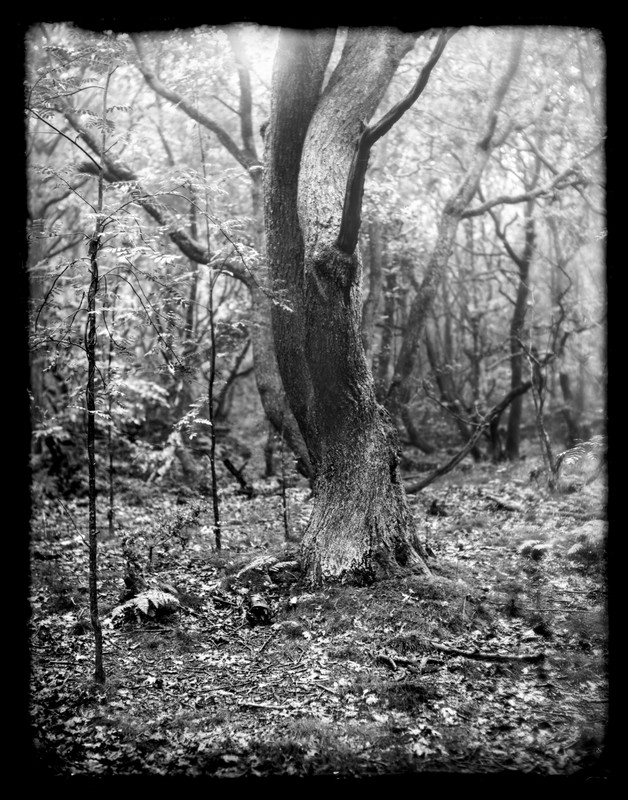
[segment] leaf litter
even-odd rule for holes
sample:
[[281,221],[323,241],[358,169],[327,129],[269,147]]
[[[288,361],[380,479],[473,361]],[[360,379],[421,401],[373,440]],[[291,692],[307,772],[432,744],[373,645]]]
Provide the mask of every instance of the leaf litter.
[[[68,510],[41,498],[32,515],[31,717],[36,768],[45,775],[360,776],[423,773],[498,773],[510,771],[536,775],[607,776],[608,697],[604,487],[600,480],[571,494],[550,494],[522,478],[515,468],[500,471],[483,466],[460,482],[443,480],[410,499],[418,529],[431,557],[432,579],[412,574],[366,587],[341,586],[314,592],[301,585],[296,545],[286,544],[278,496],[260,490],[253,501],[225,491],[223,551],[214,552],[207,508],[183,537],[161,537],[157,546],[146,533],[164,498],[148,497],[143,507],[128,503],[120,490],[117,511],[143,570],[144,590],[121,603],[125,557],[119,536],[102,540],[100,548],[100,584],[107,682],[103,688],[92,683],[93,646],[88,612],[86,548],[79,531],[85,529],[86,508],[76,503]],[[296,537],[302,535],[309,505],[307,489],[289,489]]]

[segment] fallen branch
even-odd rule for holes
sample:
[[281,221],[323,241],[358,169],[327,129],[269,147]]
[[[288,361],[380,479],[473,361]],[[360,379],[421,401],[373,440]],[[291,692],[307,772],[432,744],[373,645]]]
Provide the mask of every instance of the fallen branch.
[[[457,656],[476,660],[506,662],[513,661],[517,662],[538,663],[545,659],[545,653],[531,654],[509,654],[483,653],[477,650],[467,651],[426,640],[425,645],[447,655]],[[419,662],[416,658],[409,658],[397,655],[392,656],[379,652],[375,657],[376,661],[384,664],[394,670],[399,666],[403,666],[417,672],[422,672],[428,662],[436,660],[424,655]]]
[[315,681],[315,685],[321,689],[324,690],[333,695],[335,695],[338,693],[333,689],[328,687],[320,683],[316,682]]
[[281,711],[285,709],[285,707],[280,705],[270,703],[256,702],[242,701],[238,701],[237,705],[240,706],[263,709],[272,710],[277,710]]
[[228,458],[223,458],[223,464],[236,479],[241,487],[241,494],[243,494],[250,498],[254,496],[254,490],[252,486],[248,484],[243,474],[247,462],[245,462],[241,468],[238,470]]
[[483,496],[505,510],[516,512],[520,512],[524,511],[524,507],[520,504],[514,503],[509,503],[491,494],[485,492],[481,492]]
[[505,662],[514,661],[537,663],[542,661],[546,658],[544,653],[519,655],[515,654],[504,654],[482,653],[478,651],[466,651],[438,644],[430,641],[429,645],[440,652],[443,652],[449,655],[459,656],[470,659],[489,661]]
[[516,397],[528,391],[532,385],[531,381],[526,381],[510,391],[500,402],[491,409],[477,426],[475,432],[460,451],[446,464],[430,473],[426,478],[415,483],[404,484],[406,493],[415,493],[421,490],[438,478],[450,471],[468,455],[493,420],[501,415],[504,411]]

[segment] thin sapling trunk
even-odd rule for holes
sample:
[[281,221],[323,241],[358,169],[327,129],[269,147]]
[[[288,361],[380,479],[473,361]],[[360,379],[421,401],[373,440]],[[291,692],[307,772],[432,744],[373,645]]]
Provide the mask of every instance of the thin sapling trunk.
[[[113,405],[113,398],[109,392],[107,409],[109,422],[107,432],[108,464],[108,509],[107,514],[109,538],[113,537],[115,530],[115,499],[114,480],[113,451],[113,417],[112,413]],[[115,319],[115,306],[118,292],[114,291],[111,309],[111,321],[109,329],[107,373],[107,383],[110,384],[112,377],[112,367],[114,347],[113,330]]]
[[[86,393],[87,428],[88,482],[89,512],[88,545],[89,551],[89,593],[91,622],[94,634],[95,652],[94,675],[95,681],[99,684],[105,684],[105,673],[103,659],[102,627],[100,621],[98,603],[98,546],[95,429],[96,400],[95,383],[97,356],[97,336],[96,303],[99,286],[99,257],[105,225],[103,213],[104,187],[103,167],[101,163],[98,181],[98,197],[95,229],[90,239],[88,251],[89,255],[90,281],[87,300],[87,325],[85,341],[88,366]],[[107,75],[103,96],[102,111],[102,129],[101,152],[106,153],[106,136],[107,92],[112,70]]]
[[209,282],[209,289],[208,310],[210,317],[210,340],[211,344],[210,365],[208,380],[208,416],[210,424],[210,462],[212,493],[212,503],[214,523],[214,534],[216,550],[221,551],[221,535],[220,506],[216,469],[216,437],[214,407],[214,390],[216,371],[216,356],[215,327],[213,303],[213,293],[215,276],[210,273]]
[[[217,276],[211,268],[208,283],[208,306],[210,337],[210,359],[208,381],[208,417],[210,425],[210,464],[212,495],[212,504],[214,524],[214,535],[216,551],[220,552],[222,547],[219,492],[217,483],[216,462],[216,440],[214,402],[214,392],[216,372],[216,345],[214,311],[214,289]],[[208,218],[209,200],[207,189],[206,163],[200,128],[198,132],[201,160],[205,185],[205,228],[207,243],[207,260],[209,263],[210,235]]]
[[536,348],[532,347],[529,351],[526,347],[526,351],[532,374],[532,392],[535,408],[537,428],[539,433],[542,455],[547,477],[548,487],[552,492],[556,489],[558,466],[543,419],[546,384],[546,378],[543,371],[544,364],[539,358]]
[[98,606],[97,508],[95,442],[95,415],[96,411],[95,388],[97,329],[96,322],[96,299],[99,283],[98,257],[100,248],[100,241],[103,230],[101,214],[89,243],[90,281],[88,292],[88,315],[86,337],[86,347],[88,366],[88,373],[86,391],[88,474],[89,518],[89,532],[88,536],[89,556],[89,583],[90,613],[95,643],[95,681],[100,684],[105,684],[105,674],[103,662],[102,635]]

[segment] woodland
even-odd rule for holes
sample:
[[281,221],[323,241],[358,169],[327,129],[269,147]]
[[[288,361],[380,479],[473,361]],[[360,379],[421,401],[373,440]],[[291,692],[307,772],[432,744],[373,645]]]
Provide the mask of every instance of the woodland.
[[606,52],[600,30],[571,27],[471,27],[410,31],[379,27],[296,30],[245,23],[154,31],[93,30],[70,23],[34,23],[25,36],[24,102],[26,143],[29,417],[28,718],[32,775],[47,778],[175,777],[225,779],[498,776],[606,781],[611,775],[609,709],[606,238]]

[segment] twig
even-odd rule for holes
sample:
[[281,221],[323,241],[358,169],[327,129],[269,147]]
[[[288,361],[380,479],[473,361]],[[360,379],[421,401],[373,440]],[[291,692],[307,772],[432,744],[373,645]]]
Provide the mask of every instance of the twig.
[[487,499],[495,503],[500,507],[506,510],[511,511],[518,512],[522,512],[524,509],[522,505],[514,503],[509,503],[491,494],[484,492],[480,493]]
[[314,682],[316,686],[317,686],[322,689],[335,696],[337,695],[336,691],[320,683],[316,682]]
[[279,631],[277,630],[271,634],[260,648],[257,653],[256,658],[258,658],[266,648],[269,644],[277,635]]
[[255,708],[274,710],[284,710],[284,706],[268,703],[259,703],[247,701],[238,701],[237,705]]
[[378,654],[376,657],[376,661],[380,661],[390,667],[391,669],[396,670],[397,666],[394,659],[384,654]]

